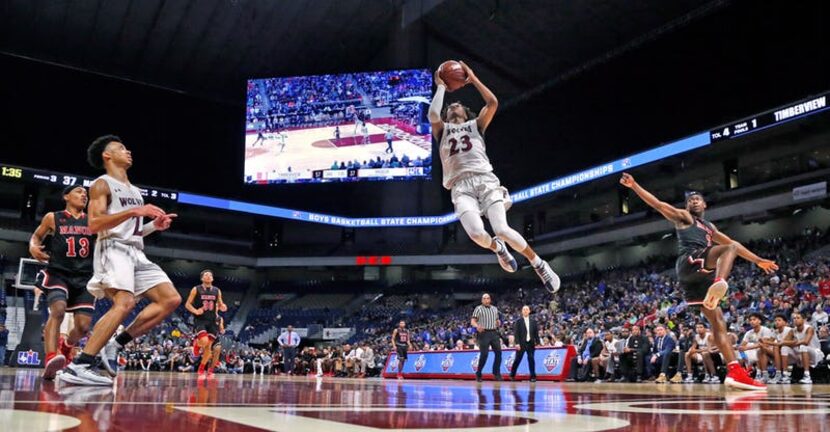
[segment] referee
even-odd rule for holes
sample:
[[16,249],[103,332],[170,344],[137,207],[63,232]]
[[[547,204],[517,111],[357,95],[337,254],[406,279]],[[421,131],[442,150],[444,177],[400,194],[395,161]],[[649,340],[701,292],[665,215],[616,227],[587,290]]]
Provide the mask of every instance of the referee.
[[501,341],[497,330],[500,325],[499,314],[497,308],[491,305],[491,298],[489,294],[485,293],[482,297],[482,304],[476,307],[473,313],[471,321],[471,325],[477,328],[477,340],[479,345],[480,353],[478,367],[476,373],[476,380],[480,382],[482,379],[482,370],[488,358],[489,352],[491,345],[496,356],[493,363],[493,373],[495,381],[502,381],[502,377],[500,373],[501,359]]

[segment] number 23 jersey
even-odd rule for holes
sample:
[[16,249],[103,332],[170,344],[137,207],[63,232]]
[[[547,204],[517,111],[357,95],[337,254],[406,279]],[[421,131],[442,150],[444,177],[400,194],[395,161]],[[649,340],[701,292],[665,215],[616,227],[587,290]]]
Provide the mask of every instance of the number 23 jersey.
[[443,186],[447,189],[452,189],[453,185],[465,174],[484,174],[493,172],[493,168],[486,153],[484,139],[478,129],[476,120],[474,119],[460,124],[444,123],[442,137],[439,146],[439,151],[443,169]]

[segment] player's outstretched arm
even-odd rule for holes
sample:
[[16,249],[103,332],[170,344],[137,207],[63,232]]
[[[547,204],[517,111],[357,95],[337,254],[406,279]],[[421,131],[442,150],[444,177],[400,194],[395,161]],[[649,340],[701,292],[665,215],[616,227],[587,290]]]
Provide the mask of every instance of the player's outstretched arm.
[[680,209],[658,199],[652,194],[640,186],[631,175],[627,173],[623,173],[620,182],[623,186],[627,187],[634,191],[644,202],[662,214],[668,220],[676,224],[683,224],[690,225],[694,222],[690,213],[684,209]]
[[107,214],[107,207],[111,192],[105,180],[97,180],[92,185],[89,192],[88,215],[88,226],[93,233],[97,233],[101,231],[113,228],[134,217],[142,217],[157,218],[165,215],[164,211],[153,205],[146,205],[130,209],[113,214]]
[[444,98],[446,89],[446,85],[439,75],[439,70],[436,70],[434,74],[434,79],[436,86],[436,91],[428,111],[428,116],[431,126],[433,136],[439,140],[443,132],[444,125],[441,116],[441,112],[443,108]]
[[460,64],[464,70],[468,78],[468,82],[476,88],[484,100],[486,105],[481,110],[476,120],[478,129],[483,133],[489,125],[493,118],[498,108],[498,100],[494,93],[480,81],[470,67],[461,60]]
[[54,213],[49,212],[42,219],[41,223],[31,236],[29,244],[29,249],[31,256],[41,262],[48,262],[50,256],[44,252],[44,246],[43,242],[46,237],[54,233],[55,227]]
[[718,230],[715,230],[712,240],[716,243],[721,245],[734,244],[737,248],[737,255],[751,262],[761,268],[764,272],[768,274],[772,273],[780,267],[773,261],[759,257],[739,242],[732,239]]

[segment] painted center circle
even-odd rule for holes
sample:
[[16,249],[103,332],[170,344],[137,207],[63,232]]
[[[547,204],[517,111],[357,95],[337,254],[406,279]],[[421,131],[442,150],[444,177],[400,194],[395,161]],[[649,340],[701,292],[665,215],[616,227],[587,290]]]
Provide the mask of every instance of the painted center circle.
[[22,410],[0,409],[0,422],[3,426],[3,430],[24,430],[28,432],[43,432],[70,429],[79,426],[82,422],[78,419],[73,417],[51,413],[39,412]]

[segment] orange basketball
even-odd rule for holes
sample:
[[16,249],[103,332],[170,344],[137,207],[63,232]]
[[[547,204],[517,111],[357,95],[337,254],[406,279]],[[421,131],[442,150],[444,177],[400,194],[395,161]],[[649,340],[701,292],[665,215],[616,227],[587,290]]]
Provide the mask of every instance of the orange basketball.
[[439,66],[439,77],[443,80],[446,85],[448,92],[452,92],[466,85],[468,78],[460,63],[454,60],[447,60]]

